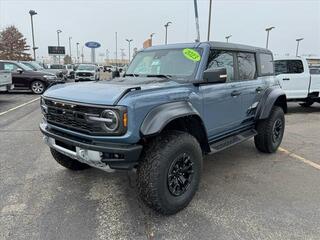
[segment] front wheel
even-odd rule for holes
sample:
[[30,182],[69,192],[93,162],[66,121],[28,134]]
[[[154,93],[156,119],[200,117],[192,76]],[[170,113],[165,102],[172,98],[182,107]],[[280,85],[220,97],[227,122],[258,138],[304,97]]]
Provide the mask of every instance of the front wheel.
[[202,152],[199,143],[194,137],[187,133],[175,131],[171,131],[162,134],[153,140],[146,148],[143,154],[142,160],[137,171],[138,176],[137,180],[137,184],[140,196],[146,204],[157,212],[167,215],[173,214],[181,210],[187,206],[192,199],[197,190],[200,181],[202,166]]
[[45,90],[45,86],[43,82],[41,81],[40,81],[36,80],[38,81],[33,81],[31,84],[31,89],[33,93],[38,94],[42,94]]
[[264,120],[259,121],[257,124],[256,129],[258,133],[255,137],[254,140],[256,148],[260,151],[266,153],[271,153],[276,152],[282,141],[284,133],[285,127],[285,121],[284,112],[282,108],[275,105],[272,109],[270,114],[268,118]]

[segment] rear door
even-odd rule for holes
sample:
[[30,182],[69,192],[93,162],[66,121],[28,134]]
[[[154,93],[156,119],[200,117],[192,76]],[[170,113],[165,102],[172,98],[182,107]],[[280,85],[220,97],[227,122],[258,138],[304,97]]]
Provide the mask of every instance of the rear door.
[[310,79],[310,75],[304,68],[303,61],[300,59],[295,59],[291,60],[275,60],[275,72],[276,76],[280,83],[282,88],[286,94],[288,99],[293,99],[306,98],[308,95],[309,85]]

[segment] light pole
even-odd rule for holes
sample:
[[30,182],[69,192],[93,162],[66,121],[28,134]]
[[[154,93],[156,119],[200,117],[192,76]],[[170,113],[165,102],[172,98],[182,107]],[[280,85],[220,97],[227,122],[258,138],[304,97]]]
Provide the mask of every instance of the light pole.
[[71,41],[72,37],[69,37],[69,53],[71,61],[72,64],[72,56],[71,45]]
[[130,62],[131,58],[131,48],[130,50],[131,42],[134,40],[132,39],[126,39],[126,40],[128,43],[128,52],[129,50],[128,59],[129,59],[128,64]]
[[233,37],[231,36],[233,35],[229,35],[225,37],[226,39],[227,44],[229,42],[229,38]]
[[300,38],[296,39],[297,43],[296,54],[297,57],[298,55],[299,45],[300,41],[301,41],[305,38]]
[[[58,48],[60,45],[60,37],[59,36],[61,32],[62,34],[62,31],[61,30],[57,30],[57,34]],[[59,65],[60,63],[60,54],[58,57]]]
[[211,14],[212,4],[212,0],[210,0],[209,5],[209,13],[208,26],[208,30],[207,41],[210,41],[210,35],[211,21]]
[[153,37],[155,34],[156,33],[152,33],[150,34],[151,46],[154,45],[152,43]]
[[76,44],[77,50],[77,63],[81,62],[79,60],[79,44],[81,43],[77,42]]
[[110,50],[106,49],[106,57],[107,65],[109,62],[109,51]]
[[164,25],[165,29],[165,44],[167,44],[167,40],[168,30],[167,32],[168,28],[168,27],[171,23],[172,25],[172,22],[168,22]]
[[268,49],[269,39],[269,33],[272,29],[276,28],[272,26],[273,27],[269,27],[264,30],[267,31],[267,36],[266,45],[266,49]]
[[38,14],[37,13],[37,12],[33,10],[30,10],[29,13],[31,17],[31,21],[32,35],[33,48],[31,49],[33,49],[34,61],[36,61],[36,49],[37,49],[39,48],[35,47],[34,32],[33,16]]
[[82,60],[82,63],[84,63],[84,46],[82,46],[82,52],[81,56]]
[[200,37],[199,22],[198,13],[197,0],[194,0],[194,5],[195,17],[196,27],[197,37],[195,41],[198,42],[200,42]]
[[118,67],[118,51],[117,53],[118,48],[117,37],[117,32],[115,32],[115,39],[116,49],[115,53],[116,59],[116,67]]

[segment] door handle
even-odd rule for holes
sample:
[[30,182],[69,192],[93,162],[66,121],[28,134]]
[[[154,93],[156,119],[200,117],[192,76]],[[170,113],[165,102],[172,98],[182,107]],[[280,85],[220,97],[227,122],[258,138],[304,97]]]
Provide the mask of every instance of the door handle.
[[238,96],[242,93],[239,91],[235,90],[231,92],[231,96],[234,97]]
[[256,92],[261,93],[259,92],[263,91],[263,88],[261,87],[257,87],[256,90]]
[[283,78],[284,81],[289,81],[291,79],[289,78]]

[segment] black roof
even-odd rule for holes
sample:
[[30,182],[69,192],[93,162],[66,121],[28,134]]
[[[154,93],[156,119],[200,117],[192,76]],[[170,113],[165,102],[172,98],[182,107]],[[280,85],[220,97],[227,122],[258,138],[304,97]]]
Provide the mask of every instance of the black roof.
[[201,47],[204,45],[210,45],[211,48],[227,50],[236,51],[257,52],[269,53],[271,54],[273,53],[269,50],[264,48],[240,44],[232,43],[220,42],[214,41],[211,41],[207,42],[200,42],[184,43],[180,43],[164,45],[159,45],[150,47],[145,50],[149,50],[161,49],[170,48],[190,48]]

